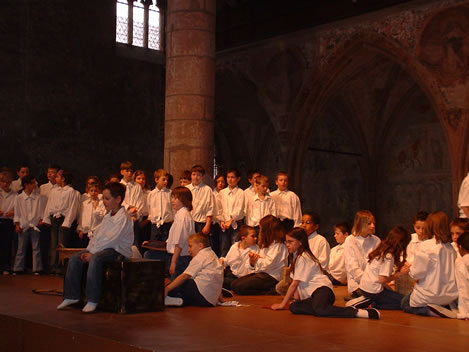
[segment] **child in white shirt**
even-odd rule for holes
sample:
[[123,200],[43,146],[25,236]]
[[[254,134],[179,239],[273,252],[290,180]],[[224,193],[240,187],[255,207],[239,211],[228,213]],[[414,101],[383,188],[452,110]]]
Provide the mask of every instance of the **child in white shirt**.
[[15,234],[15,228],[13,220],[14,214],[14,208],[15,200],[18,194],[11,189],[12,175],[10,170],[2,170],[0,173],[0,269],[3,275],[7,275],[10,274],[12,253],[12,244]]
[[141,187],[143,195],[143,206],[139,218],[135,224],[134,231],[134,235],[136,239],[135,243],[137,248],[143,253],[141,246],[144,241],[150,240],[151,234],[151,223],[148,219],[149,212],[148,201],[148,197],[150,193],[150,189],[147,185],[145,172],[142,170],[136,170],[133,177],[136,184],[137,184]]
[[257,295],[271,293],[275,294],[275,287],[281,278],[283,267],[287,265],[287,261],[288,253],[284,243],[285,234],[283,226],[278,218],[272,215],[268,215],[260,220],[259,245],[260,249],[258,253],[252,252],[248,252],[249,260],[246,265],[251,272],[251,274],[241,277],[233,281],[231,285],[233,291],[240,295]]
[[126,187],[126,192],[124,200],[122,204],[131,216],[134,222],[140,219],[141,215],[144,205],[144,197],[141,185],[136,184],[133,178],[133,169],[131,161],[126,161],[121,163],[120,167],[120,171],[122,178],[120,182]]
[[334,225],[334,236],[336,241],[338,245],[332,248],[330,253],[329,268],[329,273],[332,280],[333,285],[345,285],[347,280],[347,275],[345,267],[345,262],[343,244],[349,235],[350,231],[349,225],[344,222]]
[[305,231],[307,233],[309,242],[309,246],[312,252],[319,261],[324,270],[328,271],[330,256],[330,247],[328,241],[324,237],[320,235],[317,231],[320,225],[320,216],[312,212],[307,212],[303,214],[301,226]]
[[171,190],[167,189],[168,179],[168,173],[162,169],[157,169],[154,173],[155,187],[149,194],[147,199],[148,205],[148,218],[151,223],[151,233],[150,240],[167,241],[169,233],[174,216],[171,204]]
[[83,312],[88,313],[93,312],[97,308],[101,293],[101,286],[103,274],[103,263],[106,262],[119,260],[121,256],[126,258],[130,258],[132,253],[131,247],[133,242],[133,221],[122,206],[122,202],[125,196],[126,189],[122,184],[115,182],[111,182],[104,187],[103,194],[103,202],[108,212],[99,226],[95,230],[94,235],[85,251],[75,254],[70,258],[64,282],[64,301],[56,308],[60,310],[72,304],[78,303],[81,296],[81,283],[82,273],[88,262],[86,285],[86,291],[87,303],[83,309]]
[[256,182],[255,184],[256,179],[260,174],[260,172],[256,170],[253,170],[249,172],[247,176],[250,186],[244,190],[245,204],[252,198],[256,195]]
[[187,237],[188,249],[192,259],[186,269],[172,281],[169,285],[165,287],[165,305],[212,307],[216,305],[221,292],[223,280],[223,267],[218,258],[209,245],[208,237],[200,232]]
[[[78,219],[78,224],[77,228],[78,236],[80,240],[92,238],[94,232],[97,227],[102,221],[106,213],[106,210],[102,198],[99,197],[100,193],[100,189],[98,185],[88,185],[87,188],[87,197],[81,202],[79,214]],[[88,240],[84,242],[88,245]]]
[[458,311],[457,318],[469,320],[469,232],[465,232],[457,240],[460,257],[456,259],[455,270],[455,275],[457,283],[458,291]]
[[232,245],[226,257],[220,257],[220,262],[225,266],[223,288],[230,290],[231,288],[231,282],[246,275],[251,274],[251,271],[247,265],[249,261],[249,253],[252,252],[256,253],[259,252],[259,248],[257,244],[257,233],[253,227],[246,225],[242,225],[239,230],[238,233],[240,240]]
[[221,173],[216,175],[214,179],[215,187],[213,191],[215,202],[214,213],[211,233],[212,235],[210,238],[210,244],[215,253],[220,257],[220,240],[222,235],[222,231],[220,225],[221,220],[222,222],[222,206],[220,194],[221,190],[226,187],[226,179],[225,174]]
[[42,184],[40,187],[40,194],[45,197],[48,198],[51,190],[52,188],[57,187],[56,182],[56,175],[57,173],[60,169],[60,167],[56,165],[50,165],[47,169],[47,177],[48,181],[46,184]]
[[454,271],[456,257],[456,253],[450,244],[451,238],[449,232],[449,223],[447,215],[440,211],[431,213],[426,220],[426,228],[432,238],[424,242],[420,245],[419,250],[415,255],[413,264],[411,265],[409,274],[411,278],[418,281],[413,290],[409,295],[404,297],[401,303],[401,307],[405,312],[425,316],[438,315],[438,309],[435,309],[429,305],[436,305],[443,306],[452,303],[457,299],[458,295]]
[[[365,303],[367,305],[371,302],[373,308],[388,310],[399,310],[403,295],[392,290],[387,284],[400,276],[407,275],[409,271],[409,265],[405,265],[405,249],[410,240],[410,236],[406,230],[401,226],[397,226],[390,230],[386,238],[379,244],[377,248],[370,253],[368,257],[369,259],[360,281],[360,292],[368,299],[366,303],[362,301],[361,304]],[[397,268],[394,273],[394,264]]]
[[[359,318],[379,319],[379,312],[375,309],[357,309],[353,307],[338,307],[333,305],[335,301],[335,297],[330,280],[318,260],[310,250],[307,235],[304,229],[300,228],[294,228],[291,232],[286,235],[286,243],[289,253],[293,254],[294,258],[291,267],[291,273],[292,281],[284,298],[280,304],[275,304],[270,307],[274,310],[290,309],[293,314],[304,314],[325,317]],[[290,302],[293,298],[297,299],[291,303]]]
[[360,281],[367,264],[369,253],[379,245],[380,239],[374,235],[375,231],[375,219],[372,213],[367,210],[361,210],[356,213],[354,220],[354,224],[352,228],[352,235],[347,237],[343,245],[344,249],[345,264],[347,273],[347,281],[348,291],[354,299],[361,296],[359,290]]
[[300,200],[296,194],[288,189],[289,181],[288,173],[284,172],[278,172],[276,178],[277,190],[271,193],[271,195],[275,203],[277,215],[284,225],[287,232],[289,232],[292,228],[301,226],[302,218],[301,205]]
[[260,175],[255,178],[255,188],[256,194],[252,197],[246,197],[245,220],[246,224],[253,227],[258,227],[261,219],[268,215],[276,215],[275,203],[271,196],[268,194],[269,180],[266,176]]
[[464,232],[469,231],[469,219],[467,218],[456,218],[451,221],[450,226],[450,232],[452,241],[451,244],[453,248],[456,252],[458,258],[460,258],[461,257],[458,246],[457,241],[460,235],[462,235]]
[[428,235],[425,230],[425,222],[429,214],[425,211],[419,211],[413,218],[413,226],[415,233],[411,234],[411,239],[406,249],[406,259],[409,264],[412,264],[415,254],[418,250],[418,248],[422,242],[428,239]]
[[23,165],[18,166],[16,173],[17,173],[18,179],[14,180],[11,184],[11,188],[14,192],[18,193],[23,189],[22,182],[22,178],[28,175],[29,175],[29,166],[25,164],[21,164]]

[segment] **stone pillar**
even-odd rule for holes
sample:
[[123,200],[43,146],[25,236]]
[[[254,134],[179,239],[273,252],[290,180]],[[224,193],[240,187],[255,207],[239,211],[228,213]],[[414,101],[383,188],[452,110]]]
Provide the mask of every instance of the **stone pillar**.
[[205,167],[207,175],[212,175],[214,151],[214,95],[215,73],[215,18],[216,0],[172,0],[168,2],[166,29],[166,75],[164,168],[174,176],[175,186],[179,185],[179,177],[182,171],[190,168],[197,163]]

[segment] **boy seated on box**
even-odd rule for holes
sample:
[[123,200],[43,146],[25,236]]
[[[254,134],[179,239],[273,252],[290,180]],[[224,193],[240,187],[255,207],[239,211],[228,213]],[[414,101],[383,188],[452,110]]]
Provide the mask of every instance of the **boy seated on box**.
[[169,284],[165,288],[165,305],[170,306],[194,306],[211,307],[216,305],[221,292],[223,281],[223,266],[216,255],[211,248],[208,237],[201,233],[197,233],[189,236],[188,240],[188,250],[192,258],[188,266],[183,273],[178,276]]
[[126,188],[122,183],[112,182],[106,185],[103,190],[103,202],[108,212],[104,217],[102,222],[95,230],[94,235],[85,251],[76,254],[71,257],[68,265],[64,283],[64,301],[56,308],[60,310],[68,306],[79,302],[81,295],[81,283],[82,273],[88,263],[86,285],[86,291],[87,303],[83,309],[83,312],[88,313],[93,312],[97,308],[101,293],[101,287],[103,272],[103,263],[117,260],[123,257],[130,258],[132,253],[131,247],[134,239],[133,222],[131,218],[121,204],[125,196]]

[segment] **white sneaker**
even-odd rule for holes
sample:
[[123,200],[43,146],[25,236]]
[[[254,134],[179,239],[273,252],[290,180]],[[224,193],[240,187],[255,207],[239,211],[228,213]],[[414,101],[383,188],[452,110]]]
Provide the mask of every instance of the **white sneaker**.
[[60,310],[61,310],[71,305],[78,303],[80,301],[77,299],[64,299],[62,303],[57,306],[57,309]]
[[165,306],[182,306],[183,304],[183,300],[182,298],[166,296],[165,299],[164,304],[165,302]]
[[91,302],[87,302],[87,303],[83,309],[81,310],[85,313],[90,313],[95,311],[97,307],[98,303]]

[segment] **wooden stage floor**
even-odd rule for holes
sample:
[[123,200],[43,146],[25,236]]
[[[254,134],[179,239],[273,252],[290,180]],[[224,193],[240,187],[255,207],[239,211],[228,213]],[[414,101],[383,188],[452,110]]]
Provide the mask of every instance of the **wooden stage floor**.
[[[60,351],[75,352],[110,351],[114,352],[135,351],[263,351],[323,351],[467,351],[469,347],[469,321],[414,316],[398,311],[381,311],[381,320],[322,318],[294,315],[287,311],[275,312],[261,307],[280,301],[280,296],[235,297],[239,302],[248,305],[243,307],[198,308],[194,307],[168,308],[163,312],[126,315],[121,315],[98,311],[92,314],[83,314],[81,310],[72,308],[64,311],[57,311],[56,307],[61,301],[61,297],[32,294],[32,289],[61,289],[63,280],[56,277],[24,275],[26,276],[0,276],[0,351],[10,352],[23,351]],[[344,287],[335,288],[338,305],[343,305]]]

